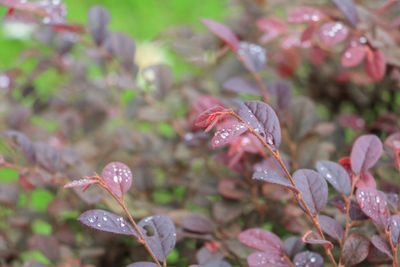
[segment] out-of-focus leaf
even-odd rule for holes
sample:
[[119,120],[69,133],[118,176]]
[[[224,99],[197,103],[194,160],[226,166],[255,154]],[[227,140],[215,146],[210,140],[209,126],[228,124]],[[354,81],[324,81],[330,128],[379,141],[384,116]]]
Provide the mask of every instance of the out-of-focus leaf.
[[353,26],[356,26],[357,25],[359,20],[356,7],[353,1],[354,0],[332,0],[345,16]]
[[93,209],[95,210],[90,210],[83,213],[79,216],[78,220],[82,223],[92,228],[102,231],[108,232],[125,235],[129,235],[136,236],[137,234],[134,229],[129,223],[125,221],[123,217],[104,210],[98,209]]
[[107,46],[110,51],[122,64],[127,70],[133,70],[134,68],[134,61],[135,53],[136,49],[134,41],[128,36],[122,33],[112,33],[108,35],[107,42]]
[[326,16],[323,13],[317,9],[313,7],[310,7],[307,6],[303,7],[299,7],[289,12],[288,18],[288,22],[293,23],[316,23],[318,22]]
[[158,265],[152,262],[136,262],[134,263],[130,264],[126,267],[158,267]]
[[386,72],[386,61],[385,57],[383,53],[380,49],[367,49],[366,54],[365,70],[368,75],[375,81],[379,81],[382,80]]
[[168,255],[175,246],[176,240],[176,232],[175,227],[172,221],[169,217],[162,215],[155,215],[143,219],[137,224],[143,229],[145,237],[150,247],[155,255],[160,261],[164,261]]
[[24,134],[20,132],[16,131],[6,131],[6,136],[10,138],[15,145],[21,149],[27,159],[33,164],[36,160],[35,148],[33,144],[29,138]]
[[388,227],[391,234],[391,236],[393,243],[398,245],[400,242],[400,215],[393,215],[392,217],[391,215],[390,221]]
[[240,42],[238,51],[237,52],[239,56],[248,70],[252,72],[259,72],[264,68],[267,61],[267,59],[266,52],[264,48],[258,45],[252,43],[244,42]]
[[260,89],[257,87],[256,83],[250,80],[239,77],[234,77],[224,82],[223,87],[224,89],[228,91],[233,92],[240,94],[245,94],[249,95],[260,96]]
[[107,29],[109,21],[110,21],[110,15],[106,9],[104,7],[96,5],[96,6],[91,7],[88,14],[88,22],[89,30],[96,44],[100,46],[106,39],[108,34],[108,29]]
[[298,97],[294,98],[290,106],[290,121],[289,125],[291,134],[295,140],[299,140],[309,133],[314,127],[318,121],[316,108],[314,103],[309,99],[305,97]]
[[216,35],[226,43],[233,51],[237,51],[239,48],[239,41],[236,35],[228,28],[224,25],[218,22],[211,20],[207,19],[203,19],[202,22],[210,31]]
[[379,250],[387,255],[391,258],[393,258],[392,252],[389,244],[385,239],[378,235],[375,235],[371,237],[371,243]]
[[293,174],[293,178],[297,187],[302,194],[304,200],[310,210],[310,212],[314,215],[318,214],[325,206],[327,202],[328,194],[328,187],[326,182],[324,178],[318,173],[312,170],[304,169],[300,169]]
[[343,23],[339,22],[328,22],[324,24],[323,24],[319,30],[319,35],[320,39],[325,46],[330,47],[334,46],[339,43],[343,41],[347,38],[349,31],[347,27]]
[[182,225],[185,230],[192,232],[203,234],[210,234],[214,232],[214,223],[209,219],[201,215],[197,214],[190,214],[184,218],[182,222]]
[[359,45],[355,46],[349,46],[343,53],[341,59],[341,63],[343,67],[354,67],[360,64],[365,57],[366,53],[366,48],[362,45]]

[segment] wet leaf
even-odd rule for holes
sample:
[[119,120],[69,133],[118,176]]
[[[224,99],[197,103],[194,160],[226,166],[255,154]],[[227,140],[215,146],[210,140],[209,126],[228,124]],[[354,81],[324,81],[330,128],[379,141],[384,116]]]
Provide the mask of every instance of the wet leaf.
[[134,263],[130,264],[126,267],[158,267],[158,265],[152,262],[136,262]]
[[391,215],[390,221],[388,227],[391,234],[391,236],[393,243],[398,245],[400,242],[400,215],[393,215],[392,217]]
[[317,161],[316,166],[317,171],[335,188],[335,190],[348,196],[351,194],[351,183],[350,178],[347,172],[341,165],[331,161],[323,160],[319,160],[321,161]]
[[352,266],[357,264],[360,263],[365,260],[368,255],[369,251],[369,240],[365,237],[359,234],[353,233],[346,240],[343,246],[342,252],[343,250],[342,257],[344,262],[346,266]]
[[310,210],[310,212],[314,215],[318,214],[325,206],[327,202],[328,196],[328,187],[326,182],[324,178],[318,173],[312,170],[304,169],[300,169],[293,174],[293,178],[295,182],[296,186],[301,193],[304,200]]
[[341,63],[343,67],[354,67],[358,65],[362,62],[365,57],[366,53],[366,49],[363,45],[360,45],[356,46],[351,46],[346,49],[343,53],[341,59]]
[[222,118],[226,115],[229,110],[221,106],[217,105],[207,109],[202,112],[196,119],[194,123],[195,126],[205,128],[210,129]]
[[295,9],[290,12],[289,13],[288,18],[288,22],[293,23],[314,23],[318,22],[323,18],[325,17],[324,14],[317,9],[312,7],[308,7],[307,6],[303,7],[300,7]]
[[229,143],[236,138],[248,130],[245,124],[243,123],[238,122],[235,120],[227,120],[222,123],[218,124],[218,129],[215,133],[213,139],[212,137],[211,143],[213,148],[218,148],[223,146]]
[[252,248],[265,252],[273,253],[277,255],[281,255],[283,250],[283,244],[279,237],[271,232],[256,228],[251,228],[253,229],[248,229],[244,231],[239,234],[239,241],[245,245]]
[[356,199],[359,206],[364,213],[373,220],[376,224],[385,229],[389,221],[390,215],[389,208],[388,210],[386,196],[384,193],[372,188],[359,188],[356,193]]
[[92,7],[91,7],[88,14],[88,24],[89,30],[96,44],[99,46],[106,40],[108,33],[108,29],[107,29],[109,21],[110,21],[110,16],[108,12],[104,7],[97,5]]
[[339,242],[341,242],[343,238],[344,233],[342,225],[336,220],[330,217],[324,215],[320,215],[319,218],[319,222],[321,227],[324,232]]
[[252,72],[259,72],[264,68],[267,61],[267,59],[266,52],[264,48],[258,45],[252,43],[244,42],[240,42],[238,51],[237,52],[239,56],[248,70]]
[[366,72],[373,80],[378,81],[382,80],[386,72],[386,61],[385,57],[383,53],[380,49],[367,49],[366,54],[365,70]]
[[103,168],[101,176],[114,194],[119,197],[120,197],[129,190],[132,184],[132,180],[133,178],[132,173],[128,166],[123,163],[119,162],[111,162]]
[[393,258],[392,252],[389,244],[385,239],[378,235],[375,235],[371,237],[371,243],[380,251],[387,255],[391,258]]
[[74,180],[64,185],[64,188],[83,187],[86,187],[92,184],[97,183],[97,181],[95,180],[84,178],[85,179],[75,180]]
[[176,232],[175,227],[171,219],[164,215],[155,215],[142,219],[138,224],[144,231],[144,235],[149,245],[156,256],[160,261],[164,261],[168,255],[175,246],[176,240]]
[[295,256],[293,260],[294,265],[297,267],[323,267],[324,265],[324,261],[322,257],[322,256],[317,253],[308,251],[304,251],[297,254]]
[[358,137],[354,143],[351,153],[351,168],[354,173],[359,174],[366,171],[372,167],[377,162],[381,155],[383,147],[381,142],[377,136],[373,135],[363,135]]
[[333,0],[333,1],[339,9],[345,16],[352,25],[355,26],[357,25],[359,20],[356,7],[353,1],[354,0]]
[[135,236],[137,235],[133,227],[120,216],[104,210],[98,209],[94,209],[85,212],[80,215],[78,219],[80,222],[92,228],[102,231],[108,232],[125,235],[130,235]]
[[248,101],[246,102],[242,102],[239,107],[238,114],[241,118],[259,134],[265,141],[265,142],[273,147],[278,148],[280,144],[281,140],[281,131],[280,127],[279,120],[274,110],[267,104],[263,102],[259,101]]
[[233,51],[237,51],[239,48],[239,41],[236,35],[228,28],[224,25],[218,22],[211,20],[207,19],[203,19],[202,22],[210,31],[216,35],[226,43]]
[[249,267],[288,267],[292,266],[291,262],[288,259],[276,254],[269,252],[255,252],[248,256],[247,261]]
[[319,30],[319,36],[321,41],[325,46],[330,47],[331,47],[343,41],[347,38],[349,31],[347,27],[343,23],[339,22],[328,22],[324,24],[323,24]]
[[269,183],[281,185],[283,186],[291,189],[297,191],[294,187],[286,177],[285,174],[282,169],[276,161],[275,159],[271,158],[267,159],[269,160],[264,160],[264,161],[254,166],[254,172],[252,177],[254,180],[258,180]]

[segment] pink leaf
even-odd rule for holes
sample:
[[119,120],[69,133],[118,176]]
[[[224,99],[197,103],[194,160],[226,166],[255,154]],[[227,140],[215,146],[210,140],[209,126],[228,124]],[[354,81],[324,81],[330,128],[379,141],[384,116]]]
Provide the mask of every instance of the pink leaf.
[[300,7],[293,10],[291,11],[288,16],[288,21],[291,23],[312,23],[319,22],[323,17],[324,19],[325,15],[317,9],[312,7]]
[[215,132],[214,136],[211,141],[213,148],[217,148],[225,145],[229,143],[234,139],[239,136],[243,133],[247,131],[247,128],[245,124],[232,120],[228,120],[219,125],[219,130]]
[[123,193],[127,192],[130,188],[132,183],[132,173],[128,166],[120,162],[111,162],[105,166],[102,172],[101,176],[114,194],[115,194],[119,197],[122,197]]
[[342,55],[341,60],[341,62],[342,66],[347,67],[354,67],[358,65],[362,62],[365,57],[366,51],[365,46],[361,45],[359,46],[351,46],[346,49]]
[[224,25],[218,22],[211,20],[207,19],[203,19],[202,22],[207,28],[225,42],[233,51],[237,51],[239,46],[239,40],[235,34],[228,28]]
[[319,31],[319,35],[322,42],[325,46],[330,47],[331,47],[343,41],[347,38],[349,31],[347,26],[340,22],[328,22],[324,24],[323,24]]
[[364,172],[360,174],[360,178],[356,184],[356,187],[359,188],[365,187],[372,188],[376,188],[376,183],[375,179],[371,173],[369,172]]
[[359,174],[366,171],[372,167],[377,162],[381,155],[383,147],[381,142],[377,136],[373,135],[363,135],[356,139],[351,152],[351,168],[354,173]]
[[283,32],[285,31],[286,27],[284,23],[278,19],[276,18],[271,17],[269,18],[262,18],[258,20],[257,21],[257,26],[260,31],[264,32],[260,40],[261,43],[267,43],[274,39],[278,36]]
[[366,57],[365,70],[368,75],[374,80],[377,81],[382,80],[385,74],[386,70],[386,61],[384,55],[382,51],[378,49],[367,49]]
[[277,255],[281,255],[283,250],[283,244],[279,237],[272,233],[271,232],[256,228],[251,228],[253,229],[248,229],[240,233],[239,237],[239,241],[245,245],[252,248],[256,249],[260,251],[273,253]]

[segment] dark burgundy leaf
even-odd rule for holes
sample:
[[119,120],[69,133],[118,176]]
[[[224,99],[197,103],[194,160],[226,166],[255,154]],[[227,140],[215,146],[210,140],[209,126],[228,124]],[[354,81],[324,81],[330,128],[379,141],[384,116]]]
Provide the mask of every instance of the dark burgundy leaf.
[[366,53],[366,49],[365,46],[361,45],[356,45],[358,46],[349,46],[343,53],[341,59],[341,63],[343,67],[354,67],[360,64],[365,57]]
[[291,258],[296,254],[298,253],[303,249],[304,245],[303,241],[299,237],[295,236],[294,236],[287,238],[284,242],[284,248],[285,254],[289,256],[289,258]]
[[127,70],[133,70],[134,68],[134,64],[135,50],[136,50],[134,41],[128,36],[122,33],[117,32],[117,33],[110,33],[107,39],[107,48],[110,50],[111,54],[115,56],[122,64]]
[[321,239],[321,237],[312,231],[308,231],[303,235],[302,240],[305,244],[306,243],[314,245],[320,245],[326,248],[327,249],[331,249],[334,247],[332,243],[330,241],[323,239]]
[[324,215],[320,215],[319,218],[319,222],[321,227],[324,232],[339,242],[341,242],[343,238],[344,233],[342,225],[336,220],[330,217]]
[[325,17],[324,14],[317,9],[312,7],[306,7],[308,6],[304,7],[300,7],[293,10],[289,13],[288,17],[288,21],[291,23],[314,23],[318,22],[323,18]]
[[319,30],[319,36],[321,41],[325,46],[330,47],[331,47],[343,41],[347,38],[349,31],[347,27],[343,23],[339,22],[328,22],[324,24],[323,24]]
[[278,149],[281,141],[281,131],[280,127],[279,120],[274,110],[267,104],[263,102],[259,101],[248,101],[246,102],[242,102],[239,107],[238,114],[241,118],[259,134],[263,137],[266,143]]
[[238,51],[237,52],[239,56],[248,70],[252,72],[258,72],[262,70],[265,66],[267,59],[266,52],[264,48],[258,45],[252,43],[244,42],[240,42]]
[[107,29],[109,21],[110,21],[110,16],[108,12],[104,7],[100,6],[94,6],[90,8],[88,15],[88,22],[89,30],[96,44],[100,46],[106,39],[108,34],[108,29]]
[[134,262],[136,263],[132,263],[127,266],[128,267],[158,267],[158,265],[152,262]]
[[385,229],[389,221],[390,215],[389,210],[387,206],[386,196],[384,193],[372,188],[359,188],[356,193],[356,198],[360,208],[365,214],[373,220],[376,224]]
[[185,230],[192,232],[203,234],[210,234],[214,232],[215,227],[213,222],[207,218],[201,215],[197,214],[190,214],[184,218],[182,222],[182,225]]
[[390,221],[388,227],[391,234],[391,237],[394,244],[400,244],[400,215],[393,215],[392,217],[391,215]]
[[358,17],[357,10],[353,1],[354,0],[332,0],[341,11],[353,26],[355,26],[357,25],[359,20]]
[[315,215],[324,208],[327,202],[328,194],[328,187],[326,182],[324,178],[318,173],[312,170],[304,169],[300,169],[293,174],[293,178],[295,182],[296,186],[301,193],[304,200],[313,215]]
[[228,91],[233,92],[240,94],[245,94],[249,95],[260,96],[260,90],[257,86],[256,83],[250,80],[239,77],[235,77],[228,80],[223,84],[223,88]]
[[367,49],[366,54],[365,70],[369,77],[376,81],[378,81],[382,80],[386,72],[386,60],[383,52],[379,49]]
[[351,167],[353,172],[357,174],[364,172],[371,168],[377,162],[381,155],[383,147],[381,142],[377,136],[373,135],[362,135],[354,141],[353,147],[351,153]]
[[347,172],[341,165],[331,161],[323,160],[319,160],[321,161],[317,161],[316,166],[317,171],[335,188],[335,190],[348,196],[351,194],[351,183],[350,178]]
[[345,266],[352,266],[357,264],[360,263],[365,260],[368,255],[369,251],[369,244],[370,246],[369,240],[365,237],[359,234],[353,233],[345,240],[342,251],[343,251],[342,256]]
[[290,83],[284,80],[275,80],[277,81],[272,81],[268,83],[268,91],[270,95],[275,101],[275,105],[278,110],[284,110],[289,107],[292,97],[292,89]]
[[36,157],[35,150],[34,146],[30,139],[24,134],[20,132],[16,131],[8,131],[5,133],[7,137],[9,137],[16,146],[19,147],[24,154],[27,159],[32,163],[36,162]]
[[371,243],[379,250],[387,255],[391,258],[393,258],[393,257],[389,243],[383,238],[382,237],[378,235],[375,235],[371,237]]
[[247,261],[249,267],[291,267],[292,265],[290,261],[288,259],[276,254],[272,252],[255,252],[248,256]]
[[228,28],[224,25],[218,22],[211,20],[207,19],[203,19],[202,22],[208,29],[224,41],[233,51],[237,51],[239,47],[239,41],[235,34]]
[[80,215],[78,219],[80,222],[92,228],[102,231],[114,233],[119,234],[136,236],[136,233],[133,227],[120,216],[104,210],[98,209],[94,209],[85,212]]
[[212,139],[211,143],[213,148],[218,148],[223,146],[229,143],[236,138],[248,130],[245,124],[240,122],[238,122],[235,120],[226,120],[218,125],[218,129],[215,133],[213,138]]
[[306,251],[296,254],[293,260],[294,265],[297,267],[323,267],[324,265],[324,261],[322,257],[322,256],[317,253],[309,251]]
[[247,246],[264,252],[268,252],[273,253],[277,255],[281,255],[283,250],[283,244],[279,237],[272,233],[271,232],[256,228],[251,228],[253,229],[248,229],[240,233],[239,237],[239,241]]
[[132,184],[132,173],[128,166],[123,163],[119,162],[111,162],[103,168],[101,176],[114,194],[121,198],[123,194],[129,190]]
[[169,217],[162,215],[155,215],[142,219],[138,224],[143,230],[146,239],[149,245],[156,256],[160,261],[164,261],[168,255],[175,246],[176,240],[176,230],[174,225],[172,221]]

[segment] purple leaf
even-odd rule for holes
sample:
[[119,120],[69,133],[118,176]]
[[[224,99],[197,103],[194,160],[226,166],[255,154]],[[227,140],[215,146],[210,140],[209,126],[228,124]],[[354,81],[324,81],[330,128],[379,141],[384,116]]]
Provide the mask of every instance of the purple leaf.
[[158,267],[158,265],[152,262],[134,262],[136,263],[132,263],[127,266],[128,267]]
[[355,26],[357,25],[359,20],[358,17],[357,11],[354,3],[353,0],[332,0],[353,26]]
[[277,81],[272,81],[268,83],[268,90],[270,95],[274,100],[275,98],[275,105],[277,109],[282,111],[289,107],[292,97],[292,89],[290,83],[284,80],[275,80]]
[[213,138],[212,139],[211,143],[213,148],[218,148],[223,146],[229,143],[234,139],[242,134],[247,131],[247,126],[243,123],[238,122],[235,120],[226,120],[218,125],[218,129],[215,133]]
[[13,144],[17,146],[22,151],[29,162],[33,163],[36,161],[36,157],[35,150],[34,146],[30,139],[24,134],[20,132],[11,130],[6,132],[5,135],[12,140]]
[[39,166],[51,173],[54,173],[60,170],[61,166],[61,156],[60,151],[45,143],[35,143],[34,145],[36,157],[36,160]]
[[[355,221],[360,220],[365,220],[369,218],[363,213],[363,212],[355,201],[351,201],[350,208],[350,216],[351,220]],[[340,196],[336,196],[329,201],[331,205],[339,209],[342,213],[346,213],[346,204]]]
[[260,96],[260,91],[256,84],[253,81],[239,77],[234,77],[224,82],[223,87],[225,90],[236,93],[241,94],[245,94],[249,95]]
[[308,7],[306,6],[304,7],[300,7],[293,10],[289,13],[288,18],[288,22],[293,23],[314,23],[318,22],[323,18],[325,17],[324,14],[317,9],[312,7]]
[[89,30],[96,44],[99,46],[106,40],[108,34],[108,30],[107,27],[110,20],[110,16],[108,12],[104,7],[100,6],[94,6],[90,8],[88,15],[88,24]]
[[390,213],[387,204],[386,196],[384,193],[372,188],[359,188],[356,193],[356,199],[359,206],[364,213],[373,220],[376,224],[385,229],[389,221]]
[[377,136],[373,135],[363,135],[356,139],[351,152],[351,168],[354,173],[359,174],[366,171],[372,167],[377,162],[381,155],[383,147],[381,142]]
[[298,267],[323,267],[324,265],[324,261],[322,257],[322,256],[317,253],[308,251],[297,253],[293,260],[295,266]]
[[236,35],[228,28],[224,25],[218,22],[211,20],[207,19],[203,19],[202,22],[207,28],[225,42],[233,51],[237,51],[239,47],[239,41]]
[[210,234],[214,232],[215,228],[214,223],[209,219],[201,215],[197,214],[190,214],[184,218],[182,222],[182,227],[187,231],[188,231],[201,234]]
[[324,178],[318,173],[312,170],[304,169],[300,169],[293,174],[293,178],[295,182],[297,188],[302,194],[302,196],[310,211],[314,215],[315,215],[324,208],[327,202],[328,196],[328,187],[326,182]]
[[321,161],[317,161],[316,166],[317,171],[335,188],[335,190],[348,196],[351,194],[351,183],[350,178],[347,172],[341,165],[331,161],[323,160],[319,160]]
[[74,180],[64,185],[64,188],[83,187],[93,184],[98,182],[96,180],[84,178],[85,179]]
[[238,114],[241,118],[259,134],[266,142],[268,144],[278,149],[281,141],[281,131],[280,127],[279,120],[274,110],[267,104],[263,102],[259,101],[248,101],[246,102],[242,102],[239,107]]
[[160,261],[164,261],[168,255],[175,246],[176,242],[176,230],[174,224],[170,218],[166,216],[162,215],[155,215],[142,219],[138,224],[143,230],[146,239],[148,243],[155,255]]
[[346,239],[342,249],[343,253],[342,252],[342,257],[345,264],[345,266],[351,266],[360,263],[365,260],[368,255],[369,251],[369,244],[370,246],[369,240],[365,237],[359,234],[353,233]]
[[248,229],[244,231],[239,234],[239,241],[245,245],[252,248],[265,252],[275,253],[273,254],[281,255],[283,250],[283,244],[279,237],[272,233],[271,232],[256,228],[251,228],[253,229]]
[[398,245],[400,242],[400,215],[393,215],[392,217],[391,215],[390,221],[388,227],[391,234],[391,236],[393,243]]
[[320,215],[319,218],[319,222],[321,227],[324,232],[339,242],[341,242],[343,238],[344,232],[341,224],[336,220],[330,217],[324,215]]
[[331,47],[343,41],[347,38],[349,31],[347,27],[343,23],[339,22],[328,22],[324,24],[323,24],[319,30],[319,36],[323,44],[328,47]]
[[128,166],[123,163],[119,162],[111,162],[103,168],[101,176],[114,194],[115,194],[119,197],[123,197],[121,196],[130,189],[132,182],[132,173]]
[[299,237],[295,236],[291,236],[284,241],[284,248],[285,254],[289,256],[289,258],[291,258],[296,254],[298,253],[303,249],[304,245],[303,241]]
[[320,245],[326,248],[327,249],[331,249],[334,247],[332,243],[330,241],[323,239],[321,239],[321,237],[312,231],[307,231],[302,238],[302,241],[305,243],[316,245]]
[[370,239],[372,244],[380,251],[387,255],[391,258],[393,258],[393,257],[390,246],[386,240],[380,236],[379,235],[375,235]]
[[128,70],[134,70],[134,60],[136,47],[134,42],[129,36],[122,33],[116,32],[117,33],[112,33],[108,36],[106,45],[110,52],[121,62],[123,67]]
[[266,52],[264,48],[258,45],[252,43],[244,42],[240,42],[239,44],[239,48],[237,52],[239,56],[248,70],[252,72],[258,72],[262,70],[265,66],[267,59]]
[[249,267],[288,267],[292,266],[291,262],[286,258],[276,254],[272,252],[255,252],[248,256],[247,261]]
[[263,163],[255,165],[255,170],[252,177],[254,180],[258,180],[269,183],[281,185],[290,189],[293,190],[297,191],[297,190],[290,182],[286,177],[285,179],[285,174],[281,171],[277,170],[270,166],[269,166],[263,162]]
[[104,210],[98,209],[93,209],[95,210],[90,210],[83,213],[79,216],[78,220],[82,223],[92,228],[102,231],[114,233],[119,234],[136,236],[137,235],[133,227],[120,216]]

